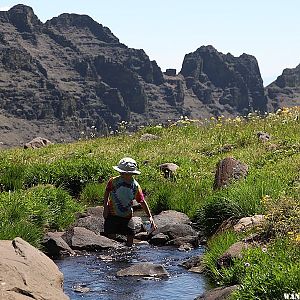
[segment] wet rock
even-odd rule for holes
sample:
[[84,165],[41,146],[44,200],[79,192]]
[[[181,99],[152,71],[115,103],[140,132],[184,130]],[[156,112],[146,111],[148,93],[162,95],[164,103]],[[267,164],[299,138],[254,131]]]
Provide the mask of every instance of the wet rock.
[[156,234],[148,241],[152,244],[158,246],[165,245],[169,240],[169,239],[168,235],[161,233],[157,233],[159,234]]
[[29,142],[24,145],[24,149],[26,149],[30,148],[34,149],[43,147],[53,144],[53,143],[48,140],[48,139],[40,137],[36,137],[38,138],[35,138]]
[[135,239],[142,241],[147,241],[149,239],[149,235],[148,233],[143,231],[144,232],[140,232],[136,234],[135,235]]
[[231,294],[239,287],[238,285],[234,285],[234,286],[225,287],[221,287],[213,289],[205,293],[201,296],[198,297],[194,300],[224,300],[229,299]]
[[62,256],[69,255],[74,255],[75,253],[69,246],[61,236],[65,233],[63,232],[48,232],[45,236],[42,243],[43,246],[47,255],[52,258],[58,258]]
[[74,227],[66,232],[63,236],[63,237],[72,249],[85,250],[99,250],[113,248],[115,249],[121,247],[121,244],[114,241],[103,236],[95,234],[95,233],[85,228],[81,227]]
[[261,224],[264,220],[264,215],[253,215],[255,216],[241,218],[233,227],[234,231],[237,232],[246,231]]
[[176,171],[179,167],[179,166],[173,163],[162,163],[164,164],[160,164],[159,167],[160,171],[163,173],[165,178],[172,178],[174,175]]
[[187,269],[191,272],[202,274],[205,270],[205,266],[203,260],[203,256],[201,255],[197,255],[199,256],[192,257],[189,259],[181,263],[181,265]]
[[90,288],[86,287],[88,286],[82,285],[77,285],[73,287],[74,292],[79,293],[85,294],[86,293],[90,292]]
[[148,263],[142,263],[136,264],[128,268],[124,269],[121,270],[117,272],[117,276],[121,277],[126,276],[145,276],[160,277],[164,277],[169,275],[165,268],[161,265],[150,263],[146,262]]
[[180,265],[187,269],[189,269],[193,267],[198,266],[202,261],[203,256],[202,255],[198,255],[193,257],[192,257],[182,262]]
[[135,231],[137,233],[141,232],[143,229],[143,225],[142,218],[137,216],[135,216],[132,218],[133,220]]
[[175,246],[184,248],[185,246],[189,248],[195,248],[199,246],[199,240],[198,235],[186,235],[188,236],[180,237],[176,238],[171,240],[167,242],[167,245],[173,245]]
[[[161,242],[165,241],[174,245],[180,246],[186,244],[184,243],[189,243],[193,245],[199,245],[198,233],[189,225],[185,224],[170,224],[162,227],[158,227],[152,234],[153,236],[149,241],[150,244],[156,243],[157,237],[160,234],[159,238],[163,236],[161,234],[169,238],[160,239]],[[171,241],[173,242],[168,242]]]
[[245,164],[231,157],[227,157],[219,162],[217,165],[217,169],[215,174],[214,189],[218,189],[227,186],[231,181],[238,180],[245,177],[248,173],[248,166]]
[[40,251],[32,246],[28,243],[20,238],[16,238],[12,241],[0,241],[0,280],[1,284],[0,289],[0,293],[1,299],[14,300],[29,299],[50,300],[65,300],[70,298],[64,294],[62,286],[63,282],[63,276],[53,261]]

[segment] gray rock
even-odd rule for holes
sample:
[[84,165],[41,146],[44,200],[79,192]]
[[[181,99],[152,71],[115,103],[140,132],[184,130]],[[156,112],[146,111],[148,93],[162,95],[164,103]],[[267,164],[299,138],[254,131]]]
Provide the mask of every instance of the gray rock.
[[215,174],[214,189],[218,189],[224,187],[225,187],[233,181],[238,180],[245,177],[248,173],[248,166],[245,164],[231,157],[227,157],[220,161],[217,165],[216,173]]
[[29,148],[34,149],[43,147],[53,144],[53,143],[48,140],[48,139],[40,137],[37,137],[35,138],[29,142],[24,145],[24,149],[28,149]]
[[205,266],[203,262],[203,256],[201,255],[193,257],[181,263],[181,265],[190,271],[196,273],[200,273],[200,274],[204,272],[205,270]]
[[0,280],[1,284],[0,291],[0,295],[1,299],[14,300],[28,299],[51,300],[66,300],[70,298],[64,294],[62,286],[63,284],[63,275],[53,261],[40,251],[32,246],[28,243],[20,238],[16,238],[12,241],[0,241]]
[[268,133],[262,132],[261,131],[257,133],[257,136],[260,141],[264,143],[270,140],[270,135]]
[[188,243],[195,246],[196,248],[199,244],[198,234],[190,225],[184,224],[170,224],[162,227],[158,227],[152,234],[153,236],[149,241],[149,243],[158,245],[157,244],[157,243],[159,239],[159,244],[161,244],[165,241],[167,243],[171,245],[175,245],[179,247],[187,243]]
[[183,213],[172,210],[166,210],[168,211],[164,211],[157,215],[156,215],[153,217],[156,225],[160,228],[166,225],[175,224],[186,224],[190,225],[191,223],[191,221],[187,215]]
[[140,138],[141,141],[148,141],[157,140],[161,138],[159,136],[147,133],[145,134],[143,134]]
[[176,171],[179,167],[179,166],[173,163],[162,163],[164,164],[160,164],[159,167],[160,171],[163,173],[165,178],[172,178],[174,175]]
[[225,300],[229,299],[232,292],[239,288],[238,284],[233,286],[225,287],[221,287],[213,289],[205,293],[204,294],[204,295],[198,297],[194,300]]
[[148,263],[139,263],[125,269],[123,269],[117,272],[117,276],[121,277],[126,276],[145,276],[160,277],[164,277],[169,275],[165,268],[161,265],[151,263],[147,262]]
[[225,267],[230,267],[233,263],[233,259],[238,258],[242,258],[242,252],[250,247],[251,247],[251,245],[247,243],[243,242],[236,242],[228,248],[220,258],[218,258],[217,263],[218,268]]
[[156,234],[152,237],[151,238],[149,241],[151,244],[159,246],[157,245],[165,245],[169,240],[169,239],[168,235],[161,233],[157,233],[159,234]]
[[89,207],[86,212],[78,217],[73,226],[76,227],[83,227],[94,232],[96,234],[100,235],[104,230],[103,206],[98,206],[94,207]]
[[121,247],[121,244],[114,241],[103,236],[95,234],[95,233],[85,228],[81,227],[74,227],[66,232],[63,237],[67,242],[72,249],[85,250],[99,250],[113,248],[115,249]]
[[241,218],[233,227],[234,231],[237,232],[246,231],[261,224],[264,220],[264,215],[253,215],[255,216]]
[[69,246],[62,237],[64,233],[65,232],[48,232],[45,236],[43,240],[42,244],[45,250],[45,253],[52,258],[58,258],[62,256],[69,255],[74,255],[75,253]]

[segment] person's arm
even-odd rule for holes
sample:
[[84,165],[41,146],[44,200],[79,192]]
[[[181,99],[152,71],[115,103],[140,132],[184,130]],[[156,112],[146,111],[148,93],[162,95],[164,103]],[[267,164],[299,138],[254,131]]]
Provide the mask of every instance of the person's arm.
[[108,205],[109,195],[109,191],[107,190],[105,190],[103,204],[104,209],[103,210],[103,217],[106,218],[107,218],[108,214]]
[[112,177],[108,182],[105,190],[103,202],[103,208],[104,206],[103,213],[103,217],[106,218],[107,218],[109,211],[108,203],[109,201],[109,195],[112,189]]
[[149,218],[149,220],[151,224],[151,225],[154,230],[158,228],[157,227],[156,224],[155,224],[150,210],[148,205],[146,201],[145,200],[141,202],[140,201],[140,205],[141,205],[143,209],[146,213]]

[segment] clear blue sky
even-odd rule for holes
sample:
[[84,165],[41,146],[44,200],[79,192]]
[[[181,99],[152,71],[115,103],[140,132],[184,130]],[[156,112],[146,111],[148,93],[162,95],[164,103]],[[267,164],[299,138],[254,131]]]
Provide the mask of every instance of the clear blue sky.
[[293,68],[300,64],[300,0],[204,0],[118,0],[28,0],[24,1],[8,0],[0,0],[0,10],[6,10],[14,5],[21,3],[31,6],[41,21],[45,21],[66,12],[70,13],[87,14],[99,23],[109,28],[121,42],[132,48],[143,49],[151,60],[156,60],[163,71],[167,68],[175,68],[180,71],[185,54],[192,52],[203,45],[213,45],[218,51],[238,56],[244,53],[253,55],[257,58],[264,83],[266,85],[276,79],[285,68]]

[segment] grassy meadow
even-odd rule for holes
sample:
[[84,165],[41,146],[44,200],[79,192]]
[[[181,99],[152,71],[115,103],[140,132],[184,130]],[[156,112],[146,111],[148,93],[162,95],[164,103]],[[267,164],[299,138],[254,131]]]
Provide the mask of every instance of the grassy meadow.
[[[0,187],[2,191],[0,195],[0,239],[11,239],[18,235],[39,248],[45,230],[62,230],[72,223],[75,213],[84,210],[87,206],[100,205],[107,179],[117,173],[111,168],[124,156],[130,156],[137,160],[141,174],[137,177],[153,213],[158,213],[163,210],[172,209],[186,213],[208,237],[208,249],[204,257],[207,274],[215,285],[240,284],[241,288],[233,295],[234,299],[283,299],[283,293],[300,292],[300,113],[300,107],[283,109],[263,117],[251,114],[244,118],[240,117],[229,119],[191,120],[184,118],[167,126],[150,126],[131,134],[123,133],[104,138],[83,140],[68,144],[58,144],[35,150],[11,149],[0,152]],[[266,222],[256,230],[268,237],[265,244],[245,251],[243,258],[237,261],[230,268],[218,269],[215,260],[232,244],[246,236],[228,231],[213,236],[220,223],[229,218],[237,219],[255,214],[266,214]],[[221,159],[231,156],[250,166],[248,177],[219,190],[213,190],[213,183],[217,164]],[[166,162],[176,163],[179,167],[175,176],[170,179],[164,178],[157,166]],[[258,131],[268,132],[271,136],[270,141],[262,143],[257,136]],[[160,139],[147,141],[140,141],[141,136],[146,133],[155,134]]]

